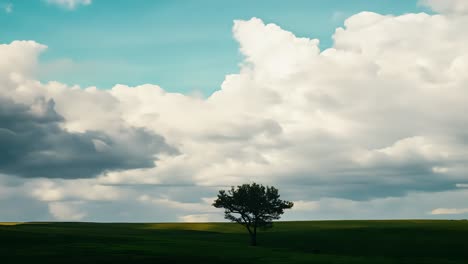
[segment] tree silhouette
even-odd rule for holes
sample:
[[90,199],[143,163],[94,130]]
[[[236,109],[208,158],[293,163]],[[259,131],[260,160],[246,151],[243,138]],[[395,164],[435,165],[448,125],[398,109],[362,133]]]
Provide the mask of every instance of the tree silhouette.
[[272,227],[272,221],[279,219],[284,212],[285,209],[289,209],[293,207],[293,203],[279,199],[280,196],[277,188],[270,186],[265,186],[254,183],[250,184],[245,184],[235,187],[234,186],[226,192],[225,190],[220,190],[216,200],[214,201],[213,206],[217,208],[225,208],[225,218],[227,219],[245,226],[249,233],[251,240],[251,245],[256,247],[257,241],[257,228],[268,228]]

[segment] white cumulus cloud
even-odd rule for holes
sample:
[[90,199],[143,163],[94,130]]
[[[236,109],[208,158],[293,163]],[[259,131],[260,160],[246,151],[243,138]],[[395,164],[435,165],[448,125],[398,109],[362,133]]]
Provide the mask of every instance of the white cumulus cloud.
[[420,4],[425,5],[437,12],[444,13],[449,13],[468,14],[468,1],[464,0],[420,0]]

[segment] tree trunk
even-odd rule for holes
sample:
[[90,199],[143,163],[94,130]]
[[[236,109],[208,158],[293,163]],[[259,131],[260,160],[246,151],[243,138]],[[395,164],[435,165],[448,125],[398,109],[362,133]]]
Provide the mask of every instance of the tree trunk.
[[252,234],[251,235],[251,244],[252,246],[256,246],[257,244],[257,238],[256,240],[257,236],[256,238],[257,234],[257,227],[256,223],[255,223]]
[[257,244],[256,233],[252,233],[251,236],[251,246],[256,246]]

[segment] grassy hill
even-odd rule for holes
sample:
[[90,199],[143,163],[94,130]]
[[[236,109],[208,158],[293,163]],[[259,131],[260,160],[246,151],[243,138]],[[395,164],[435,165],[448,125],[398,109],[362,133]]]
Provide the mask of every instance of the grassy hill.
[[394,263],[423,264],[468,263],[468,221],[450,221],[401,220],[397,221],[329,221],[283,222],[275,223],[274,228],[259,234],[257,247],[249,247],[249,238],[245,230],[239,225],[224,223],[211,223],[189,224],[181,223],[159,224],[59,223],[0,223],[0,263],[197,263],[347,263]]

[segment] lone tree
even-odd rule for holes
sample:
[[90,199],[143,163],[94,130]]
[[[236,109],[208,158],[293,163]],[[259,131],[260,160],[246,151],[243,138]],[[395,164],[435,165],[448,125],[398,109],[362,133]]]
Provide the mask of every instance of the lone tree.
[[212,205],[217,208],[225,208],[225,218],[227,219],[245,226],[249,233],[251,240],[251,245],[256,247],[257,228],[268,228],[272,227],[272,221],[279,219],[284,212],[285,209],[289,209],[293,207],[293,203],[279,199],[280,196],[276,188],[253,183],[251,184],[245,184],[232,188],[226,192],[225,190],[220,190],[217,198]]

